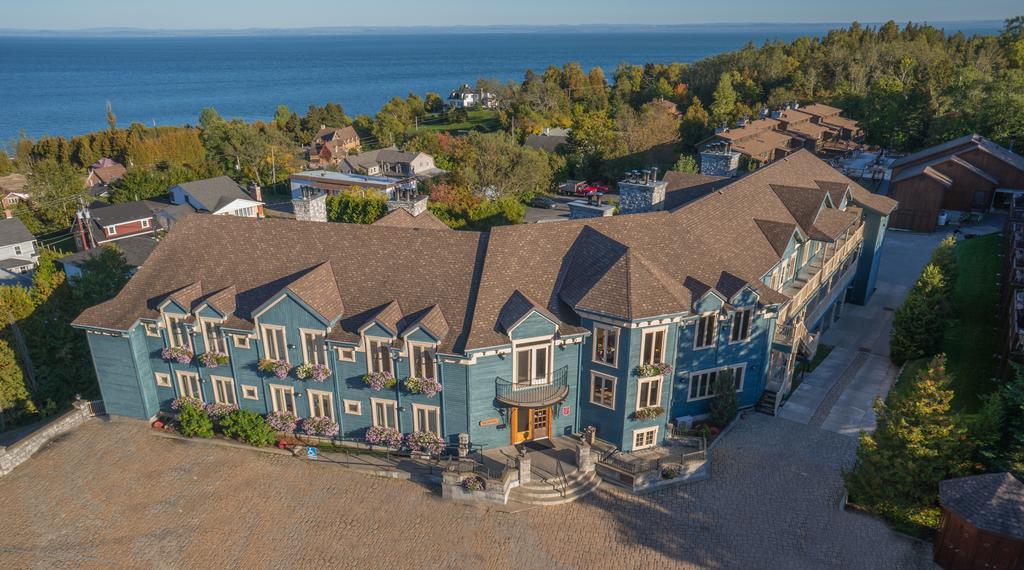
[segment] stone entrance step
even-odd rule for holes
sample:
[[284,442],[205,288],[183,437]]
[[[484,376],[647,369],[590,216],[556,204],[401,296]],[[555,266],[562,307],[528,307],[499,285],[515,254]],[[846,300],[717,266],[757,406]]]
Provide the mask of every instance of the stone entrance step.
[[548,506],[569,503],[587,495],[597,489],[602,481],[595,471],[584,473],[578,470],[566,476],[566,483],[564,486],[561,481],[553,482],[532,481],[527,484],[512,489],[508,500],[523,504]]

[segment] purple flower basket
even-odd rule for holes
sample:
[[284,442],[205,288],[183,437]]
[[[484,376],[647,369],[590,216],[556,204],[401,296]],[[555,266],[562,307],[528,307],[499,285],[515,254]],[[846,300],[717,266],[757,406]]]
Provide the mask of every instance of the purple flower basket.
[[422,394],[429,397],[433,397],[442,391],[442,386],[437,380],[428,378],[410,377],[403,382],[406,388],[411,394]]
[[162,359],[169,361],[174,361],[180,364],[187,364],[192,360],[193,356],[192,351],[184,347],[165,347],[161,352]]
[[315,417],[302,420],[302,431],[308,435],[326,437],[335,437],[339,432],[339,425],[333,420],[326,417]]
[[366,438],[367,442],[374,445],[380,445],[392,448],[398,448],[402,443],[403,438],[401,433],[397,429],[385,427],[373,426],[367,431]]
[[307,379],[319,382],[324,382],[330,377],[331,373],[330,368],[323,364],[315,363],[305,363],[296,367],[296,377],[303,380]]
[[229,358],[226,354],[217,352],[205,352],[199,356],[198,361],[205,367],[214,368],[228,364]]
[[258,369],[263,372],[272,374],[279,379],[283,379],[287,376],[291,369],[288,363],[282,360],[261,359],[258,364]]
[[363,376],[363,381],[372,389],[377,391],[396,386],[397,381],[391,373],[387,372],[375,372]]
[[434,433],[430,432],[419,431],[405,435],[405,443],[411,452],[416,453],[424,453],[430,455],[438,455],[443,451],[445,446],[442,438]]
[[294,433],[298,419],[294,414],[287,412],[272,412],[267,415],[267,422],[274,430],[279,432]]

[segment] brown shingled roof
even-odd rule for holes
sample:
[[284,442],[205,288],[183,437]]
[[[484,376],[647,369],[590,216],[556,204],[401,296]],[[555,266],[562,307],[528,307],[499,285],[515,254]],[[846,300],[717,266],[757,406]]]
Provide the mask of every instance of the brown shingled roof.
[[779,256],[783,255],[797,227],[796,223],[790,223],[759,219],[755,219],[754,221],[774,250]]
[[375,222],[374,225],[383,226],[437,230],[449,230],[450,228],[430,211],[426,210],[415,216],[403,208],[397,208]]
[[978,529],[1018,539],[1024,539],[1024,485],[1010,473],[991,473],[940,481],[939,486],[939,499],[943,507],[952,511]]
[[344,312],[344,306],[338,286],[337,278],[334,274],[330,260],[318,265],[288,285],[288,289],[328,321],[333,321],[341,316]]
[[418,315],[413,315],[410,323],[402,328],[406,331],[412,330],[418,326],[422,326],[432,335],[436,338],[442,339],[446,337],[449,331],[449,325],[444,317],[443,313],[438,305],[433,305]]

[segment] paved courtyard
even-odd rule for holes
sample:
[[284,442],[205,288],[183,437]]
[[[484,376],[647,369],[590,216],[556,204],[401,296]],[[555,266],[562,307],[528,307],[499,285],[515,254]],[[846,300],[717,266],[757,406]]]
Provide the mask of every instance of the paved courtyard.
[[441,501],[432,487],[412,482],[368,477],[334,465],[311,463],[291,457],[158,438],[138,423],[94,420],[52,443],[0,481],[0,562],[7,568],[102,567],[377,567],[728,568],[930,568],[930,546],[899,536],[871,517],[837,510],[842,489],[839,469],[851,460],[857,441],[811,426],[751,413],[715,449],[711,480],[636,497],[606,485],[577,503],[511,514]]

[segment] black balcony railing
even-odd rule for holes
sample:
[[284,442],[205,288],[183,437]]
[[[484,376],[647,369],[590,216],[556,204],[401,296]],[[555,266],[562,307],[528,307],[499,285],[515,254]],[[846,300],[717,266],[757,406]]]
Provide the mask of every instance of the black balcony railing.
[[562,400],[568,395],[568,367],[564,366],[550,374],[547,383],[539,384],[514,383],[500,377],[495,379],[496,399],[500,402],[509,406],[526,407],[539,407],[553,404]]

